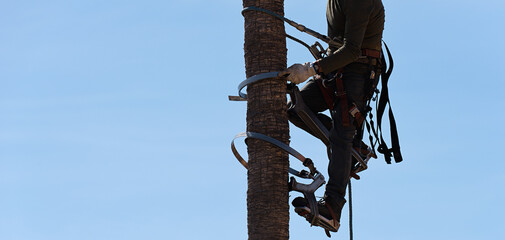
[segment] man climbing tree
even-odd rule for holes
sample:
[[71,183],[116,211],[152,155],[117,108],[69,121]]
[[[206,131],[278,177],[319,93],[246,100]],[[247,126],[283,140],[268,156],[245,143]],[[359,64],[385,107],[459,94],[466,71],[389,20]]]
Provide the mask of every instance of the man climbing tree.
[[[390,67],[386,68],[386,60],[381,48],[382,33],[384,28],[384,9],[381,0],[327,0],[327,10],[328,36],[322,35],[283,17],[283,1],[275,0],[252,1],[244,0],[246,74],[248,79],[240,84],[238,89],[248,86],[247,134],[241,134],[236,136],[247,136],[249,164],[237,154],[233,144],[232,149],[237,158],[248,170],[248,227],[250,239],[287,239],[289,235],[288,191],[286,184],[288,168],[287,151],[302,162],[311,172],[289,169],[293,175],[314,180],[310,185],[300,185],[293,179],[289,183],[290,190],[302,192],[304,197],[294,198],[295,211],[314,225],[323,227],[329,237],[329,231],[338,232],[342,208],[346,202],[345,195],[350,176],[359,178],[356,173],[367,168],[366,163],[370,157],[375,157],[375,144],[378,143],[378,151],[384,155],[386,162],[390,164],[393,154],[396,162],[402,161],[396,125],[391,107],[389,113],[392,148],[388,148],[382,136],[381,124],[382,116],[389,101],[387,83],[392,70],[392,58],[386,45]],[[328,169],[329,177],[324,198],[316,203],[314,192],[325,180],[314,167],[312,162],[285,144],[289,143],[288,115],[291,122],[322,140],[328,147],[329,164]],[[286,60],[285,36],[304,44],[318,61],[301,64],[295,64],[285,70]],[[310,46],[291,36],[285,35],[283,20],[297,29],[324,41],[330,45],[328,51],[322,51],[320,45]],[[364,118],[370,110],[370,100],[377,93],[376,127]],[[372,148],[368,148],[362,141],[364,121],[369,132]],[[295,85],[303,82],[314,76],[299,92]],[[286,109],[286,90],[291,95],[293,102],[289,102]],[[379,75],[382,80],[380,98],[377,89]],[[320,113],[329,109],[332,117]],[[293,83],[286,86],[286,79]],[[246,98],[239,90],[240,97]],[[373,141],[372,132],[377,141]]]
[[[254,139],[247,139],[249,157],[247,201],[248,215],[248,227],[249,239],[289,239],[289,212],[287,180],[289,163],[287,153],[266,142]],[[286,46],[284,25],[282,21],[264,13],[251,11],[244,12],[245,22],[245,42],[244,47],[247,78],[260,73],[282,70],[286,68]],[[289,128],[286,110],[286,83],[276,80],[266,80],[247,87],[248,102],[247,115],[247,131],[258,132],[272,137],[285,143],[289,142]],[[243,7],[249,7],[253,6],[271,10],[283,16],[284,8],[283,0],[243,0]]]
[[[343,43],[340,48],[330,48],[329,56],[311,63],[295,64],[288,68],[284,73],[289,75],[288,80],[296,84],[306,81],[309,77],[317,75],[300,90],[303,100],[326,126],[330,131],[330,144],[328,172],[329,176],[324,198],[318,203],[319,213],[323,216],[319,220],[332,227],[325,229],[332,231],[338,230],[342,208],[346,202],[345,197],[346,188],[350,177],[352,161],[351,156],[352,147],[361,144],[361,121],[359,116],[364,116],[369,109],[367,109],[367,99],[375,86],[372,86],[379,74],[381,61],[381,42],[385,16],[382,0],[328,0],[326,13],[328,25],[328,36]],[[293,204],[296,212],[303,216],[311,215],[306,198],[295,198]],[[289,118],[295,125],[310,132],[310,131],[296,114],[290,114]],[[331,119],[319,112],[331,109]]]

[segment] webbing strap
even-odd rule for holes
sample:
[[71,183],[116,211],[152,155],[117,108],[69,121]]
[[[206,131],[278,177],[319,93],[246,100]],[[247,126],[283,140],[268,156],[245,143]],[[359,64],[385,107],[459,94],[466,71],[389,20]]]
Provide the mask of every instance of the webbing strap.
[[[380,141],[378,151],[383,154],[387,163],[390,164],[391,162],[391,158],[393,155],[396,163],[401,162],[403,159],[400,150],[399,139],[395,120],[389,99],[389,96],[387,84],[390,76],[393,69],[393,60],[389,49],[386,43],[384,42],[385,47],[388,54],[388,59],[390,65],[386,72],[386,65],[384,53],[381,58],[383,63],[382,66],[382,77],[381,75],[382,86],[381,90],[382,92],[378,102],[377,113],[377,126],[380,133]],[[386,105],[389,105],[389,116],[391,136],[392,148],[389,149],[382,136],[382,128],[381,130],[382,117],[386,107]]]
[[[375,155],[375,146],[379,140],[378,134],[376,130],[375,129],[373,120],[373,115],[370,113],[369,119],[370,117],[370,124],[368,121],[364,121],[366,125],[365,125],[369,134],[369,139],[371,146],[371,148]],[[373,136],[375,136],[375,142],[373,137]]]
[[249,6],[251,7],[246,7],[242,10],[242,14],[243,14],[247,11],[259,11],[268,14],[277,18],[285,22],[302,32],[304,32],[325,42],[329,45],[336,48],[340,48],[341,47],[343,43],[332,39],[311,29],[306,27],[303,25],[297,23],[276,13],[269,10],[253,6]]
[[322,93],[324,99],[329,109],[329,110],[333,110],[334,106],[334,98],[333,100],[334,91],[333,89],[328,87],[328,88],[323,85],[322,80],[321,78],[315,80],[319,87]]
[[349,111],[349,112],[353,117],[355,121],[356,128],[361,128],[362,124],[363,123],[365,119],[363,115],[359,110],[355,103],[352,103],[351,107]]
[[365,56],[374,58],[378,58],[377,59],[381,57],[381,52],[377,50],[373,49],[362,49],[362,55]]
[[335,78],[336,88],[336,96],[339,100],[340,104],[342,121],[342,125],[346,127],[350,126],[350,121],[348,109],[349,109],[348,100],[346,92],[343,83],[341,70],[340,69]]

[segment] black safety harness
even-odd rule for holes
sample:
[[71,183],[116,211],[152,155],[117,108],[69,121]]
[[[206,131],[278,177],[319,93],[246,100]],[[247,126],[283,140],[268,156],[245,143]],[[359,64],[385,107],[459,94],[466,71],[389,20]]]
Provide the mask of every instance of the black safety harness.
[[[330,110],[333,110],[336,97],[341,105],[343,125],[355,124],[358,129],[363,127],[363,122],[369,132],[371,147],[353,147],[352,151],[353,163],[351,177],[359,179],[358,173],[368,168],[367,164],[370,158],[376,158],[375,147],[378,143],[378,151],[384,155],[387,163],[391,164],[391,157],[394,156],[396,162],[402,161],[396,124],[390,104],[388,94],[387,83],[393,67],[393,60],[386,44],[384,43],[388,56],[390,67],[386,68],[386,60],[382,51],[363,50],[362,56],[358,61],[365,61],[370,64],[371,73],[370,77],[371,83],[371,89],[368,96],[366,113],[361,113],[354,103],[349,104],[342,80],[342,71],[340,70],[328,77],[316,78],[316,79]],[[301,192],[308,201],[312,214],[311,225],[322,226],[329,237],[329,231],[337,231],[338,227],[324,225],[324,223],[318,222],[319,213],[314,192],[325,183],[324,176],[316,169],[312,160],[304,156],[283,142],[263,134],[252,132],[246,132],[236,135],[231,144],[232,151],[237,159],[247,169],[248,163],[238,152],[235,146],[235,139],[240,138],[253,138],[268,142],[274,145],[300,160],[309,171],[304,170],[300,171],[289,168],[289,173],[299,178],[312,180],[311,184],[304,184],[296,181],[294,177],[290,177],[289,186],[290,190]],[[286,89],[293,104],[289,110],[297,114],[317,138],[321,139],[329,150],[330,143],[328,130],[309,108],[305,104],[298,88],[295,84],[289,83]],[[342,46],[341,42],[318,33],[304,26],[268,10],[256,7],[245,7],[242,12],[251,11],[259,11],[273,16],[286,22],[300,31],[307,33],[325,42],[332,48],[338,48]],[[278,72],[269,72],[255,75],[241,82],[238,87],[238,96],[229,96],[229,101],[247,101],[247,95],[241,91],[247,86],[263,80],[283,78]],[[286,34],[287,37],[301,44],[307,48],[316,60],[327,57],[327,51],[317,41],[311,46],[292,36]],[[389,113],[392,148],[388,148],[382,136],[381,122],[383,114],[387,105],[389,105]],[[371,101],[376,101],[377,126],[374,124],[370,106]],[[382,80],[381,90],[382,94],[376,89],[380,76]],[[352,124],[350,121],[349,114],[356,120]],[[367,112],[369,117],[369,122],[365,119]],[[373,66],[378,64],[379,68]]]

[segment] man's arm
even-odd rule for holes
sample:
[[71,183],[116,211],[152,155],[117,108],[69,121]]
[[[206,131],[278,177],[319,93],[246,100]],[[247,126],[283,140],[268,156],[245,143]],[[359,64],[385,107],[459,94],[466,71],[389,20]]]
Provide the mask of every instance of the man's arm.
[[342,6],[342,10],[346,20],[344,36],[344,43],[342,47],[337,50],[330,56],[324,59],[319,60],[317,63],[319,67],[318,71],[327,74],[343,67],[355,61],[361,54],[361,47],[362,43],[373,7],[373,0],[348,0],[345,5]]

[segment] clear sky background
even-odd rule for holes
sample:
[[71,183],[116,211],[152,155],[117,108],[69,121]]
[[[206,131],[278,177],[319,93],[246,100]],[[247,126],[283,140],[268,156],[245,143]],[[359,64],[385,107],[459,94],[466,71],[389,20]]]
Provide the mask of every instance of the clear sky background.
[[[0,240],[161,239],[247,239],[246,203],[247,171],[234,159],[229,146],[234,135],[245,130],[246,103],[227,101],[227,95],[237,95],[237,86],[245,77],[243,50],[243,22],[241,1],[222,0],[66,1],[0,0]],[[371,161],[370,166],[353,185],[355,239],[505,239],[505,187],[504,134],[505,45],[503,33],[505,2],[498,0],[473,1],[465,0],[384,0],[387,15],[384,36],[395,59],[395,69],[390,80],[390,96],[396,116],[405,161],[400,164],[386,165],[382,158]],[[325,34],[325,0],[315,1],[285,1],[286,16]],[[325,169],[327,162],[323,145],[305,133],[291,128],[291,145],[306,156],[315,160],[319,169]],[[310,226],[291,209],[290,239],[325,239],[324,230]],[[310,54],[298,44],[288,41],[288,64],[312,61]],[[335,239],[348,239],[347,207],[343,214],[341,230]],[[288,32],[313,44],[314,39],[287,27]],[[293,159],[292,166],[300,170],[301,164]]]

